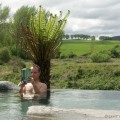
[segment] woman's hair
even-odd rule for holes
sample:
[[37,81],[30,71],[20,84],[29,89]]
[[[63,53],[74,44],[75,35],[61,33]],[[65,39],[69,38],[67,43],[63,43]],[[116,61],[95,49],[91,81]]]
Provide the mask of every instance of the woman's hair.
[[39,66],[37,64],[33,63],[31,67],[36,68],[37,68],[40,73],[41,71],[41,70]]

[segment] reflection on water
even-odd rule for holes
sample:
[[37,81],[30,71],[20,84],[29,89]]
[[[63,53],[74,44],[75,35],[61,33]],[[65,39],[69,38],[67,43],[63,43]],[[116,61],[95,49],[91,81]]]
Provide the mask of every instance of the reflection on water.
[[[26,113],[28,109],[28,107],[33,106],[41,106],[43,105],[52,107],[72,109],[95,109],[114,110],[120,110],[120,106],[119,102],[120,98],[120,92],[118,91],[108,91],[90,90],[51,90],[51,94],[49,99],[31,100],[29,100],[21,99],[18,93],[0,93],[0,119],[7,120],[26,120]],[[37,119],[38,118],[34,119],[37,120]]]
[[21,110],[21,106],[20,99],[14,95],[9,93],[0,93],[0,119],[3,120],[1,119],[6,120],[12,120],[14,117],[14,120],[20,120],[22,115]]
[[26,113],[28,109],[28,107],[32,106],[33,105],[45,105],[49,104],[49,99],[44,99],[34,100],[30,99],[32,100],[22,99],[20,98],[19,93],[8,92],[6,93],[7,92],[4,92],[0,93],[0,119],[3,120],[25,120],[26,118]]
[[47,99],[33,100],[29,100],[23,99],[21,102],[21,106],[22,112],[26,113],[28,109],[29,106],[34,106],[35,105],[40,106],[38,105],[43,105],[47,106],[49,104],[49,100]]

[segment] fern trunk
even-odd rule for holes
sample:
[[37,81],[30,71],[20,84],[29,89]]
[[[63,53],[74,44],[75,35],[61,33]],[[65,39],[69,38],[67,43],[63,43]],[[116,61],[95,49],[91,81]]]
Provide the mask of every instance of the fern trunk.
[[46,83],[48,89],[50,89],[50,60],[39,60],[38,63],[35,63],[40,66],[41,70],[41,74],[40,78],[41,82],[42,82]]

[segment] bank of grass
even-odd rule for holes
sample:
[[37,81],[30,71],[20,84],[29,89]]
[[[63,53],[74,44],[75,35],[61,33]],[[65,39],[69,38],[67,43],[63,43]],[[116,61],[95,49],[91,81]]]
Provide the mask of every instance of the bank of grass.
[[54,88],[62,88],[87,89],[91,89],[108,90],[120,90],[120,63],[119,65],[120,60],[118,59],[113,59],[108,63],[93,63],[90,61],[84,63],[83,60],[81,63],[80,59],[74,60],[68,59],[70,60],[53,60],[52,73],[51,71],[52,79],[51,81],[53,89]]
[[[118,59],[111,59],[111,61],[106,63],[92,63],[90,59],[88,58],[80,57],[82,58],[66,59],[52,59],[51,64],[51,88],[58,89],[65,89],[69,88],[78,89],[89,89],[108,90],[120,90],[120,60]],[[0,80],[4,80],[13,82],[17,85],[20,81],[21,77],[21,70],[25,65],[29,68],[32,62],[30,61],[24,61],[20,59],[14,58],[7,64],[0,65]]]

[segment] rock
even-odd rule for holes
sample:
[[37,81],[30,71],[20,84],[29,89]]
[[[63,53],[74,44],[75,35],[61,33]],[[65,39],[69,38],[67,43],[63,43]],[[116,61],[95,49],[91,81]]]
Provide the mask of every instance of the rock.
[[0,81],[0,91],[4,91],[15,90],[19,90],[19,87],[15,84],[9,81]]
[[42,119],[47,120],[120,120],[120,111],[118,110],[104,110],[88,109],[63,109],[51,107],[43,106],[30,106],[27,112],[28,118],[27,120],[38,120]]
[[63,109],[51,107],[41,106],[30,106],[27,112],[28,120],[38,120],[42,119],[47,120],[74,120],[72,119],[77,120],[83,120],[83,117],[84,119],[86,115],[85,114],[77,113],[76,111],[67,109]]

